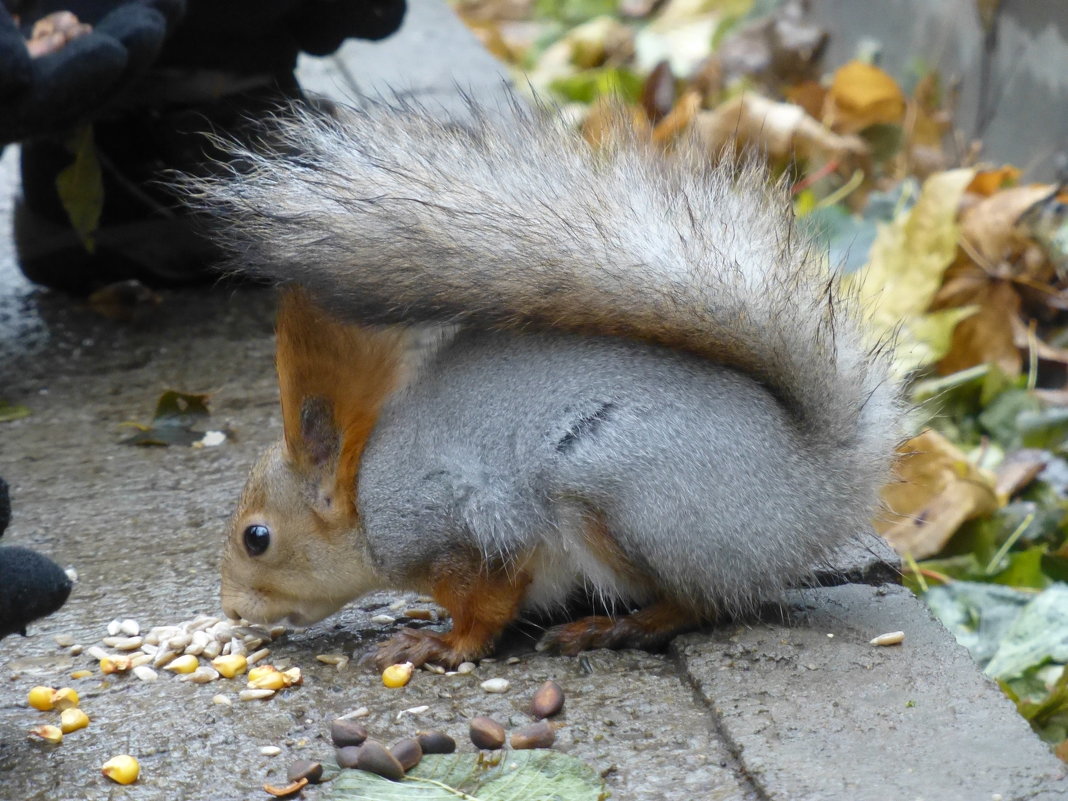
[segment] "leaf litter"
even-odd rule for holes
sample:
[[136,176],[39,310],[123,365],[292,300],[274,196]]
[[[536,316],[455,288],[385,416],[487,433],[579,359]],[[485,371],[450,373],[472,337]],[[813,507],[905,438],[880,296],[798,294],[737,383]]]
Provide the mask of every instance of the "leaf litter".
[[171,446],[208,447],[220,445],[233,435],[227,430],[204,431],[198,428],[206,423],[210,415],[207,404],[210,395],[184,393],[173,390],[167,390],[160,395],[152,421],[148,424],[129,422],[123,425],[137,429],[135,433],[123,440],[124,444],[143,446]]

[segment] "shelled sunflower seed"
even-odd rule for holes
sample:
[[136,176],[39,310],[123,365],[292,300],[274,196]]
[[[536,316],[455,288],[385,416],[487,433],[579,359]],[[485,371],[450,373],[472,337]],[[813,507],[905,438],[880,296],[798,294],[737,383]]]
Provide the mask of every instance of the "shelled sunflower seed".
[[[240,675],[271,653],[265,646],[287,632],[284,626],[257,626],[242,620],[233,620],[202,614],[181,623],[144,628],[133,618],[113,619],[107,626],[107,634],[101,638],[101,644],[84,649],[104,673],[123,673],[131,671],[142,681],[156,681],[160,675],[157,671],[165,670],[179,675],[180,680],[195,683],[207,683]],[[300,668],[284,670],[279,666],[280,681],[278,689],[301,685],[302,679]],[[74,639],[69,636],[57,637],[57,645],[64,647]],[[243,697],[270,697],[262,693],[247,693]],[[248,689],[271,689],[253,686]],[[275,667],[263,666],[274,672]]]

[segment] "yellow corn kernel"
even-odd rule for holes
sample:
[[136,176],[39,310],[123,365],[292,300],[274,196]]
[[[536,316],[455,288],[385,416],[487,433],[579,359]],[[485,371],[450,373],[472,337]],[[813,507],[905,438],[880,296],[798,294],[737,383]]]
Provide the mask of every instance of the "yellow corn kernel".
[[72,707],[64,710],[61,714],[60,719],[60,725],[61,731],[65,734],[87,727],[90,721],[87,715],[80,709],[76,707]]
[[405,686],[410,680],[414,670],[414,665],[409,662],[389,666],[382,672],[382,681],[385,686],[391,688],[397,688]]
[[53,709],[54,703],[55,689],[44,686],[36,686],[31,689],[28,694],[28,704],[33,708],[43,711],[47,711]]
[[247,660],[244,655],[236,654],[220,656],[212,660],[212,665],[224,678],[232,678],[237,675],[244,673],[247,669]]
[[41,725],[30,730],[29,734],[51,744],[58,744],[62,742],[63,738],[63,733],[59,727],[52,725]]
[[267,665],[258,667],[249,670],[247,686],[252,689],[260,689],[279,690],[286,686],[286,681],[285,676],[272,665]]
[[197,656],[187,654],[178,657],[167,664],[164,669],[180,674],[185,674],[192,673],[200,665]]
[[118,755],[105,762],[101,769],[102,774],[108,778],[120,784],[127,785],[136,781],[139,775],[140,767],[138,762],[134,757],[127,755]]
[[77,692],[73,689],[68,687],[57,690],[53,697],[53,708],[62,711],[73,707],[77,707],[79,703],[79,697]]

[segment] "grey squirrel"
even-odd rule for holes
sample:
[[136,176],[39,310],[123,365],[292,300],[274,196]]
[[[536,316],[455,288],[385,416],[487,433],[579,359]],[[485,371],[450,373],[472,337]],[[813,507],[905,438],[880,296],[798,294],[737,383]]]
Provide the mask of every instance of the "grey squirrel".
[[190,201],[211,214],[238,270],[292,285],[279,306],[277,355],[285,437],[254,466],[230,528],[222,569],[222,603],[229,614],[259,621],[315,622],[372,589],[403,588],[431,594],[452,615],[451,631],[404,630],[380,646],[376,661],[451,664],[489,654],[500,631],[529,608],[559,607],[577,591],[642,608],[632,614],[590,617],[550,629],[542,643],[569,654],[591,647],[655,646],[704,621],[750,611],[808,575],[832,550],[869,528],[899,435],[902,410],[887,348],[871,343],[856,300],[842,290],[791,218],[787,193],[755,168],[716,166],[683,144],[671,158],[625,140],[593,153],[581,137],[518,107],[499,112],[471,106],[466,122],[444,122],[420,108],[380,103],[327,115],[297,109],[270,122],[262,151],[236,146],[229,175],[186,182]]

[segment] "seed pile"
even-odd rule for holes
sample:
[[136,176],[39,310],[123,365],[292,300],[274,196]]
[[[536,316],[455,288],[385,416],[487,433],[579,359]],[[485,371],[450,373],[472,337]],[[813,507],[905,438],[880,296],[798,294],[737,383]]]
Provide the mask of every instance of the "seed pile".
[[[330,726],[330,735],[335,748],[335,758],[339,767],[367,771],[398,782],[428,754],[448,754],[456,751],[456,741],[447,733],[440,731],[424,731],[398,741],[389,747],[370,737],[367,729],[353,718],[366,715],[366,709],[333,720]],[[530,707],[531,714],[538,722],[512,732],[510,747],[515,750],[551,747],[555,740],[555,725],[544,719],[558,713],[564,706],[564,692],[555,681],[546,681],[534,695]],[[505,727],[489,717],[477,716],[469,722],[468,738],[479,750],[500,750],[509,741]],[[264,791],[279,797],[292,795],[308,784],[320,781],[323,774],[322,763],[300,760],[293,763],[286,776],[290,783],[284,786],[264,785]],[[504,690],[496,689],[487,692],[500,692]]]
[[[238,694],[241,701],[268,698],[281,689],[301,684],[302,679],[299,667],[281,671],[269,665],[254,667],[270,655],[268,644],[287,631],[284,626],[262,627],[209,615],[200,615],[192,619],[175,625],[153,627],[143,634],[137,621],[129,619],[111,621],[100,644],[87,648],[84,652],[96,660],[100,670],[104,674],[131,673],[143,682],[157,681],[163,670],[179,675],[181,681],[208,683],[222,678],[231,679],[249,672],[247,689]],[[73,643],[66,637],[61,636],[56,639],[62,645],[69,645],[71,655],[82,654],[82,647]]]
[[[56,642],[73,656],[85,654],[95,659],[101,673],[108,675],[130,673],[142,681],[151,682],[159,679],[158,669],[174,673],[183,681],[206,683],[222,678],[231,679],[247,673],[247,687],[237,695],[242,700],[267,699],[282,689],[302,685],[303,678],[299,666],[281,670],[269,664],[256,665],[268,657],[270,652],[266,645],[286,631],[284,626],[265,628],[207,615],[200,615],[193,619],[173,626],[157,626],[142,634],[140,625],[133,619],[112,620],[100,644],[84,649],[68,635],[57,635]],[[29,737],[54,745],[61,744],[64,736],[89,726],[91,718],[79,708],[79,698],[75,689],[38,686],[28,691],[27,702],[35,710],[60,712],[58,724],[41,724],[30,729]],[[104,775],[120,783],[136,781],[140,768],[133,756],[121,755],[104,766]],[[73,679],[93,676],[93,671],[83,669],[72,672]],[[216,695],[213,702],[230,705],[231,701],[226,695]]]

